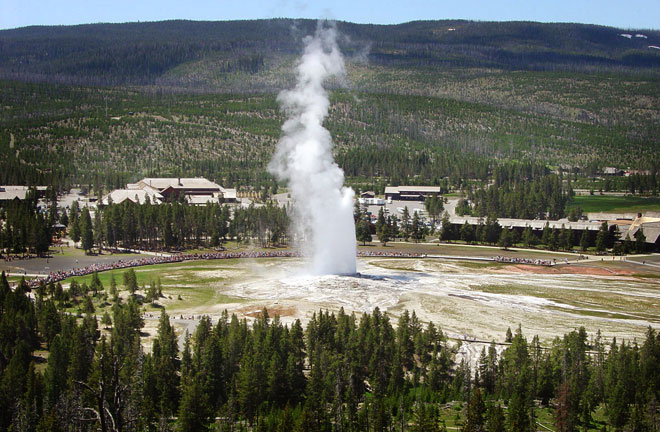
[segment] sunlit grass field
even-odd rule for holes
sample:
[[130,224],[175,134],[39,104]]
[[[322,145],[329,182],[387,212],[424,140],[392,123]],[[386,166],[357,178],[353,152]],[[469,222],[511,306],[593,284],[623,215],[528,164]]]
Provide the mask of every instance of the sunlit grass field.
[[635,212],[660,211],[660,198],[654,197],[624,196],[590,195],[585,196],[575,196],[569,206],[568,212],[572,208],[578,206],[582,208],[583,212],[587,213],[592,212],[613,212],[618,213]]

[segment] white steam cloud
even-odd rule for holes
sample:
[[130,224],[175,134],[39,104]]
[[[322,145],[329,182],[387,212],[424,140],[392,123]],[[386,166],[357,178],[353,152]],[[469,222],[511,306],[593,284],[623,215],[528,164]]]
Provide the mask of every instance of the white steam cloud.
[[304,254],[311,256],[312,272],[318,274],[352,274],[356,272],[356,244],[353,214],[353,190],[344,186],[344,173],[334,161],[332,155],[333,142],[329,131],[323,127],[323,121],[327,117],[329,105],[328,95],[323,86],[324,82],[332,76],[342,82],[346,75],[344,60],[336,42],[337,32],[334,23],[319,22],[315,35],[306,37],[304,53],[297,68],[297,83],[294,89],[282,91],[278,96],[278,102],[288,118],[282,126],[283,135],[279,142],[275,153],[269,165],[269,171],[279,179],[286,181],[295,204],[294,229],[304,241],[302,245]]

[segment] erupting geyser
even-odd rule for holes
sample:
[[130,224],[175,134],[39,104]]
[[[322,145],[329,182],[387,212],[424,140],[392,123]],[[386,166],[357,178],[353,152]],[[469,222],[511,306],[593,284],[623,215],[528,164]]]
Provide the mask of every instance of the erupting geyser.
[[315,35],[306,37],[304,53],[297,68],[297,83],[294,89],[282,91],[278,96],[278,102],[288,118],[282,127],[283,134],[268,169],[279,179],[287,181],[290,192],[295,204],[294,228],[305,240],[301,245],[305,254],[312,258],[312,271],[317,274],[354,274],[356,270],[356,244],[353,214],[353,190],[343,186],[344,178],[343,172],[334,161],[331,152],[333,144],[330,133],[322,124],[328,113],[329,99],[323,85],[327,78],[334,77],[340,80],[345,79],[345,65],[336,41],[337,31],[333,23],[319,22]]

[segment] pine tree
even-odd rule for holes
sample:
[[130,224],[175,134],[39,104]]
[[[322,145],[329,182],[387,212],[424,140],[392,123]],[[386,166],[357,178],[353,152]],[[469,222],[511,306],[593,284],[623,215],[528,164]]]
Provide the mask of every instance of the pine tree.
[[625,239],[623,243],[623,250],[624,254],[628,254],[632,252],[633,252],[634,249],[632,241],[630,238],[629,234],[627,232]]
[[112,325],[112,320],[107,310],[106,310],[103,315],[101,319],[101,324],[103,324],[106,329],[111,327]]
[[486,432],[506,432],[505,419],[503,411],[500,405],[495,404],[491,406],[488,410],[486,426]]
[[110,284],[110,288],[109,292],[112,297],[113,297],[113,301],[116,301],[118,294],[117,285],[114,272],[112,272],[111,275]]
[[178,345],[176,336],[170,322],[168,314],[162,310],[159,320],[158,330],[152,354],[154,362],[154,366],[156,377],[156,386],[159,394],[160,406],[160,414],[168,416],[175,412],[178,402],[178,397],[179,377],[177,363]]
[[78,201],[74,201],[71,206],[69,220],[69,232],[70,236],[74,243],[77,243],[80,239],[79,213]]
[[391,223],[391,219],[389,216],[386,223],[381,225],[380,228],[377,228],[377,235],[380,243],[385,247],[390,240],[391,238],[391,232],[392,228]]
[[511,242],[509,230],[505,228],[501,230],[500,236],[498,242],[498,246],[504,249],[505,250],[507,250],[510,245],[511,247]]
[[413,432],[439,432],[439,426],[437,412],[433,406],[422,402],[416,402],[413,412],[413,423],[410,430]]
[[372,242],[371,228],[371,224],[365,217],[358,222],[358,224],[356,227],[356,240],[362,242],[365,246],[366,242]]
[[401,223],[401,231],[404,241],[408,241],[409,238],[411,233],[411,220],[409,211],[407,206],[405,206],[402,214]]
[[420,240],[424,238],[424,227],[420,218],[418,212],[414,212],[413,219],[412,218],[411,236],[416,243],[420,241]]
[[461,226],[460,233],[460,238],[468,244],[472,243],[474,239],[474,232],[472,227],[467,221]]
[[138,287],[137,277],[134,269],[131,268],[123,273],[123,283],[125,288],[132,294],[133,294],[137,291]]
[[527,226],[523,232],[522,239],[524,246],[527,247],[535,246],[538,242],[538,238],[534,235],[530,226]]
[[637,253],[641,253],[645,252],[646,248],[646,237],[643,231],[643,227],[640,227],[634,236],[635,238],[635,252]]
[[464,432],[483,432],[485,429],[485,421],[486,407],[480,389],[476,388],[473,392],[467,408],[467,418],[464,426],[462,430]]
[[582,233],[580,240],[580,247],[581,251],[586,252],[589,246],[589,235],[588,230],[584,229]]
[[551,237],[552,231],[549,225],[549,222],[546,222],[542,232],[541,243],[547,247],[550,246],[551,242]]
[[206,395],[200,382],[201,377],[194,377],[190,383],[183,387],[181,402],[179,406],[178,417],[177,423],[181,432],[195,432],[208,430],[210,411]]
[[551,250],[557,250],[559,247],[559,237],[558,232],[556,228],[553,228],[551,231],[550,241],[549,248]]
[[102,248],[105,237],[101,215],[101,211],[97,210],[95,213],[93,229],[93,241],[98,249],[100,254],[102,252]]
[[440,239],[443,241],[450,241],[452,238],[452,229],[450,221],[448,212],[445,212],[442,219],[441,224],[442,225],[440,235]]
[[89,253],[93,247],[94,243],[91,218],[88,210],[86,206],[82,211],[79,222],[80,228],[81,243],[83,250],[87,253]]

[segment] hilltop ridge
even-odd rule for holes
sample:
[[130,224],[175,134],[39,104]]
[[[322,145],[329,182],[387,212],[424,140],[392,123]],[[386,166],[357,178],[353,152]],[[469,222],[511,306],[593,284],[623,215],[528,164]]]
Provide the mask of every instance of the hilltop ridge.
[[[36,26],[0,31],[0,77],[23,80],[96,85],[154,85],[209,89],[216,85],[214,77],[239,73],[249,76],[269,74],[300,53],[303,36],[312,33],[316,25],[316,20],[271,19],[248,21],[172,21],[64,26]],[[468,68],[491,68],[513,70],[553,71],[643,72],[656,74],[660,63],[660,51],[649,47],[660,46],[660,32],[644,30],[633,31],[593,25],[564,23],[552,24],[529,22],[478,22],[458,20],[418,21],[395,25],[378,25],[337,22],[341,36],[341,46],[349,61],[364,62],[377,66],[412,69],[441,67],[445,69]],[[269,85],[260,85],[259,90],[273,91],[284,85],[282,80],[275,80]],[[193,69],[203,66],[207,72],[200,78]]]

